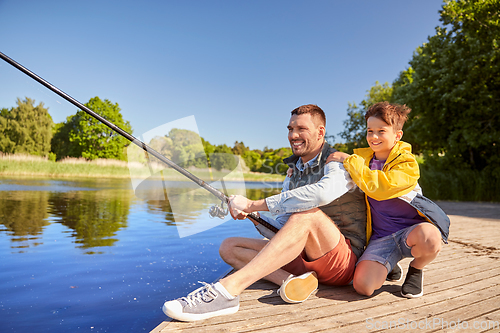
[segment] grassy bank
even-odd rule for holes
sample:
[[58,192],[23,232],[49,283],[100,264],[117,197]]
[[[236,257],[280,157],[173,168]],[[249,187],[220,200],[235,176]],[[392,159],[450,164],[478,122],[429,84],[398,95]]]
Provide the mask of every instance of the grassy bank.
[[[113,178],[131,178],[131,171],[127,162],[107,159],[100,159],[89,161],[82,159],[70,158],[55,162],[42,157],[30,155],[0,155],[0,176],[54,177],[52,178],[67,177]],[[204,180],[211,179],[219,179],[222,177],[227,180],[266,181],[282,181],[284,176],[274,174],[256,173],[249,172],[237,175],[227,175],[229,171],[213,171],[211,177],[209,171],[195,170],[188,170]],[[186,178],[173,169],[165,169],[162,176],[167,180],[187,180]],[[149,170],[139,165],[132,165],[132,174],[140,176],[143,175],[149,175]]]

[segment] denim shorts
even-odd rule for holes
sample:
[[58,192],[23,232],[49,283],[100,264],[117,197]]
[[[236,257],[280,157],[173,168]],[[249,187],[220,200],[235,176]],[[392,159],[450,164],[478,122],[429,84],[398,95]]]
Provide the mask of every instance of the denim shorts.
[[357,263],[358,264],[362,261],[366,260],[378,262],[385,266],[389,272],[402,258],[413,257],[411,253],[411,247],[408,246],[406,241],[411,231],[420,224],[416,224],[414,225],[400,230],[392,234],[369,242],[367,248],[359,259]]

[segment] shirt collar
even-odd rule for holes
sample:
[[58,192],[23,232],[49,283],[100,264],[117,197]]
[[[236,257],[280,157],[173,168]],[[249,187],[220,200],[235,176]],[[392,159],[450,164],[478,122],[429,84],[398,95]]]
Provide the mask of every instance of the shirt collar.
[[321,152],[320,151],[315,157],[304,164],[301,157],[297,160],[296,165],[297,169],[301,172],[303,172],[305,168],[310,167],[316,162]]

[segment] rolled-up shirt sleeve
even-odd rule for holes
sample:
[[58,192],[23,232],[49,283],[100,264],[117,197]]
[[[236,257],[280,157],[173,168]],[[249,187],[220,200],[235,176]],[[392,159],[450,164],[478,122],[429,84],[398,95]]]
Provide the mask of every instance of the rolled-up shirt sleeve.
[[340,197],[355,186],[352,180],[342,164],[337,162],[329,162],[324,168],[324,176],[318,182],[302,186],[292,190],[285,190],[278,194],[265,199],[269,210],[274,215],[292,213],[304,211],[325,205]]

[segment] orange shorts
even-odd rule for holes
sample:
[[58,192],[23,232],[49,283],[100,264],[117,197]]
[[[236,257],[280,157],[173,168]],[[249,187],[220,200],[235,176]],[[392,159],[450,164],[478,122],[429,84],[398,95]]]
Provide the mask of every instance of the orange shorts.
[[320,283],[328,285],[347,285],[352,281],[357,258],[351,248],[350,241],[341,234],[341,238],[336,247],[321,257],[313,261],[309,261],[304,250],[296,259],[281,268],[294,275],[300,275],[312,271],[316,271]]

